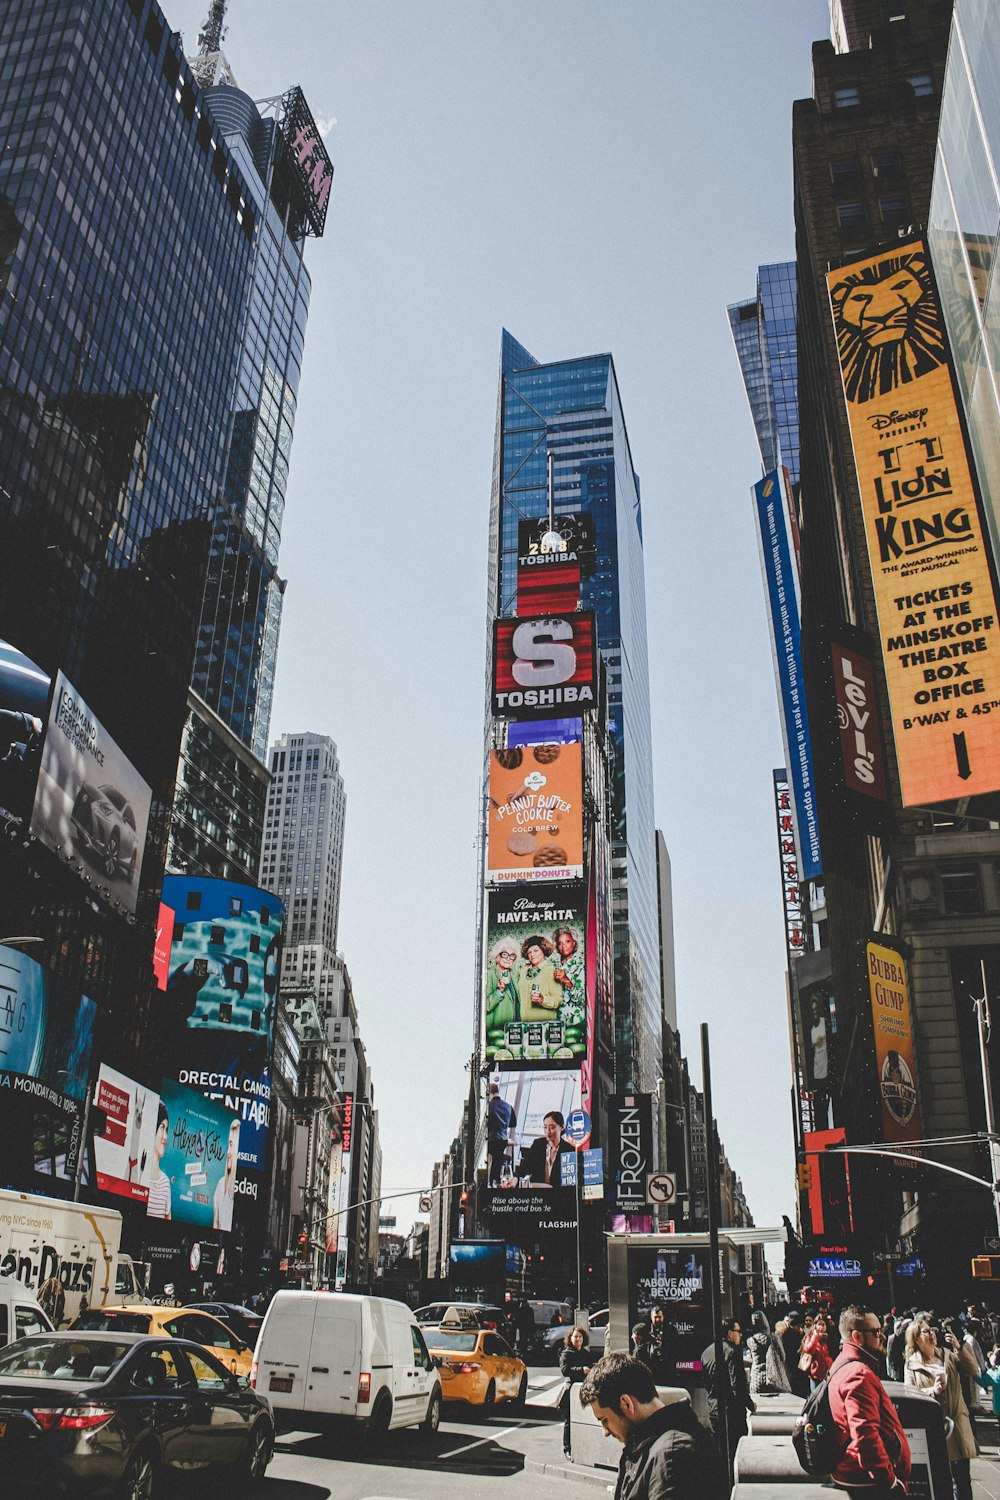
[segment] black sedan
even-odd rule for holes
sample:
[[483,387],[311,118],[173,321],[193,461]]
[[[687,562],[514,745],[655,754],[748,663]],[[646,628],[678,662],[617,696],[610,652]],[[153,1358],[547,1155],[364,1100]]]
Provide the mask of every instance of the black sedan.
[[273,1451],[274,1429],[269,1402],[250,1388],[246,1378],[234,1376],[203,1348],[191,1342],[109,1332],[77,1333],[34,1334],[0,1351],[0,1469],[3,1495],[114,1496],[116,1500],[151,1500],[160,1471],[226,1469],[236,1482],[231,1492],[240,1495],[261,1483]]

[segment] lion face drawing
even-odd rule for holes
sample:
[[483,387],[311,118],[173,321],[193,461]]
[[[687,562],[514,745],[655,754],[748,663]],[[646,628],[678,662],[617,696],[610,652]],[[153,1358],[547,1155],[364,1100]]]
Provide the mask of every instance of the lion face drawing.
[[849,271],[830,291],[846,394],[850,402],[865,402],[916,379],[944,363],[946,353],[938,306],[932,289],[925,255],[911,252],[891,256],[856,271]]

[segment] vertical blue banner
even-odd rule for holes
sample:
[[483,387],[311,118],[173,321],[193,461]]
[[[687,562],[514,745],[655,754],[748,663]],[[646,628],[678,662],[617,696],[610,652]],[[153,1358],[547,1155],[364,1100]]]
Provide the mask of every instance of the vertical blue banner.
[[791,543],[789,518],[781,472],[773,470],[753,487],[762,568],[767,594],[773,653],[781,714],[782,732],[792,796],[800,874],[802,880],[819,877],[822,867],[807,711],[802,670],[797,565]]

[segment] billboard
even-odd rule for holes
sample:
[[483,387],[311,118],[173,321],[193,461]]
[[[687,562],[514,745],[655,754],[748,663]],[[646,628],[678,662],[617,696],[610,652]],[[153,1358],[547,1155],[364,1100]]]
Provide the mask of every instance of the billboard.
[[492,712],[495,717],[518,718],[552,718],[564,713],[576,715],[597,706],[596,626],[594,613],[583,611],[530,619],[497,619],[494,623]]
[[547,744],[563,744],[583,741],[583,720],[576,718],[522,721],[511,721],[507,727],[507,744],[509,748]]
[[783,903],[786,933],[786,951],[789,962],[806,951],[806,917],[801,897],[801,889],[790,788],[784,769],[772,771],[779,850]]
[[23,1095],[75,1115],[86,1098],[96,1009],[94,1002],[78,993],[19,950],[2,945],[0,949],[0,1090]]
[[296,86],[285,95],[282,130],[305,207],[306,218],[311,232],[318,237],[323,234],[334,173],[333,165],[323,143],[322,137],[301,89]]
[[482,1286],[502,1285],[506,1279],[507,1249],[505,1242],[501,1240],[459,1240],[451,1243],[449,1250],[449,1266],[451,1283],[455,1286],[470,1288]]
[[488,891],[487,912],[485,996],[486,1061],[506,1069],[554,1064],[578,1068],[586,1055],[586,1018],[587,1010],[585,920],[586,889],[582,882],[503,887]]
[[827,1147],[845,1145],[846,1134],[843,1128],[803,1132],[803,1145],[810,1168],[808,1202],[812,1236],[843,1245],[853,1233],[854,1226],[847,1154],[827,1152]]
[[917,240],[829,273],[827,277],[866,536],[904,807],[965,798],[1000,789],[1000,739],[990,718],[1000,707],[1000,644],[991,556],[957,402],[940,305],[925,244]]
[[583,879],[582,746],[578,743],[521,746],[490,751],[486,881],[496,884],[552,880]]
[[884,804],[887,800],[884,752],[878,725],[878,711],[872,662],[865,654],[834,639],[831,643],[834,691],[845,787]]
[[150,1177],[153,1167],[159,1096],[153,1091],[103,1064],[99,1067],[95,1103],[105,1114],[105,1127],[100,1135],[95,1133],[93,1144],[97,1187],[102,1191],[143,1203],[148,1201]]
[[900,951],[881,935],[876,935],[866,945],[866,966],[868,974],[874,1027],[875,1055],[884,1139],[888,1143],[920,1140],[922,1133],[916,1079],[914,1043],[905,958]]
[[225,1231],[232,1229],[239,1151],[240,1121],[230,1110],[165,1077],[161,1085],[147,1203],[147,1215]]
[[576,1227],[576,1190],[563,1183],[562,1159],[574,1150],[564,1133],[565,1123],[574,1110],[580,1109],[581,1089],[579,1072],[551,1071],[531,1072],[496,1071],[490,1074],[490,1084],[497,1084],[502,1099],[511,1106],[511,1139],[500,1173],[500,1186],[485,1188],[485,1206],[498,1231],[503,1225],[529,1230],[534,1226],[553,1228]]
[[39,769],[43,729],[46,719],[51,680],[48,675],[29,658],[8,642],[0,640],[0,818],[25,822],[30,814]]
[[796,965],[796,982],[801,1014],[801,1031],[805,1088],[817,1094],[828,1095],[835,1074],[833,1050],[836,1027],[836,1008],[833,994],[831,954],[829,948],[803,954]]
[[772,471],[754,486],[753,492],[761,561],[767,596],[771,639],[787,768],[792,792],[792,810],[796,830],[800,880],[818,877],[822,868],[808,719],[801,653],[798,571],[795,558],[785,471]]
[[629,1327],[648,1319],[654,1303],[663,1303],[667,1327],[667,1348],[673,1356],[675,1370],[682,1382],[703,1370],[701,1355],[713,1340],[710,1282],[710,1256],[708,1248],[645,1246],[637,1243],[628,1246]]
[[645,1094],[610,1095],[607,1102],[607,1131],[608,1177],[619,1212],[646,1211],[648,1204],[646,1186],[647,1175],[654,1170],[653,1147],[653,1095]]
[[579,608],[582,576],[593,574],[596,558],[593,516],[589,513],[559,515],[555,518],[554,537],[559,538],[555,545],[545,544],[549,533],[548,517],[520,520],[518,524],[517,598],[517,615],[524,618],[572,612]]
[[129,912],[135,912],[152,795],[151,789],[61,671],[56,676],[43,745],[30,831],[53,852],[75,857],[85,865],[94,884],[108,898],[121,903]]
[[[240,1166],[255,1172],[264,1172],[270,1113],[271,1041],[280,964],[284,908],[278,899],[258,888],[211,878],[168,876],[164,878],[162,902],[173,918],[165,1001],[173,1011],[175,1051],[169,1061],[176,1080],[211,1098],[220,1099],[241,1118]],[[241,1177],[239,1191],[256,1198],[256,1187]]]

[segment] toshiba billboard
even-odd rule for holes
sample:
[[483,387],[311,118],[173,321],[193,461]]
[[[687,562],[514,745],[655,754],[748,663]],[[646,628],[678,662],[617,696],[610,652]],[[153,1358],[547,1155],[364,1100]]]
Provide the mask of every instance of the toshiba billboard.
[[596,625],[593,612],[583,611],[532,619],[498,619],[494,626],[493,715],[508,718],[553,718],[565,713],[577,715],[597,705]]

